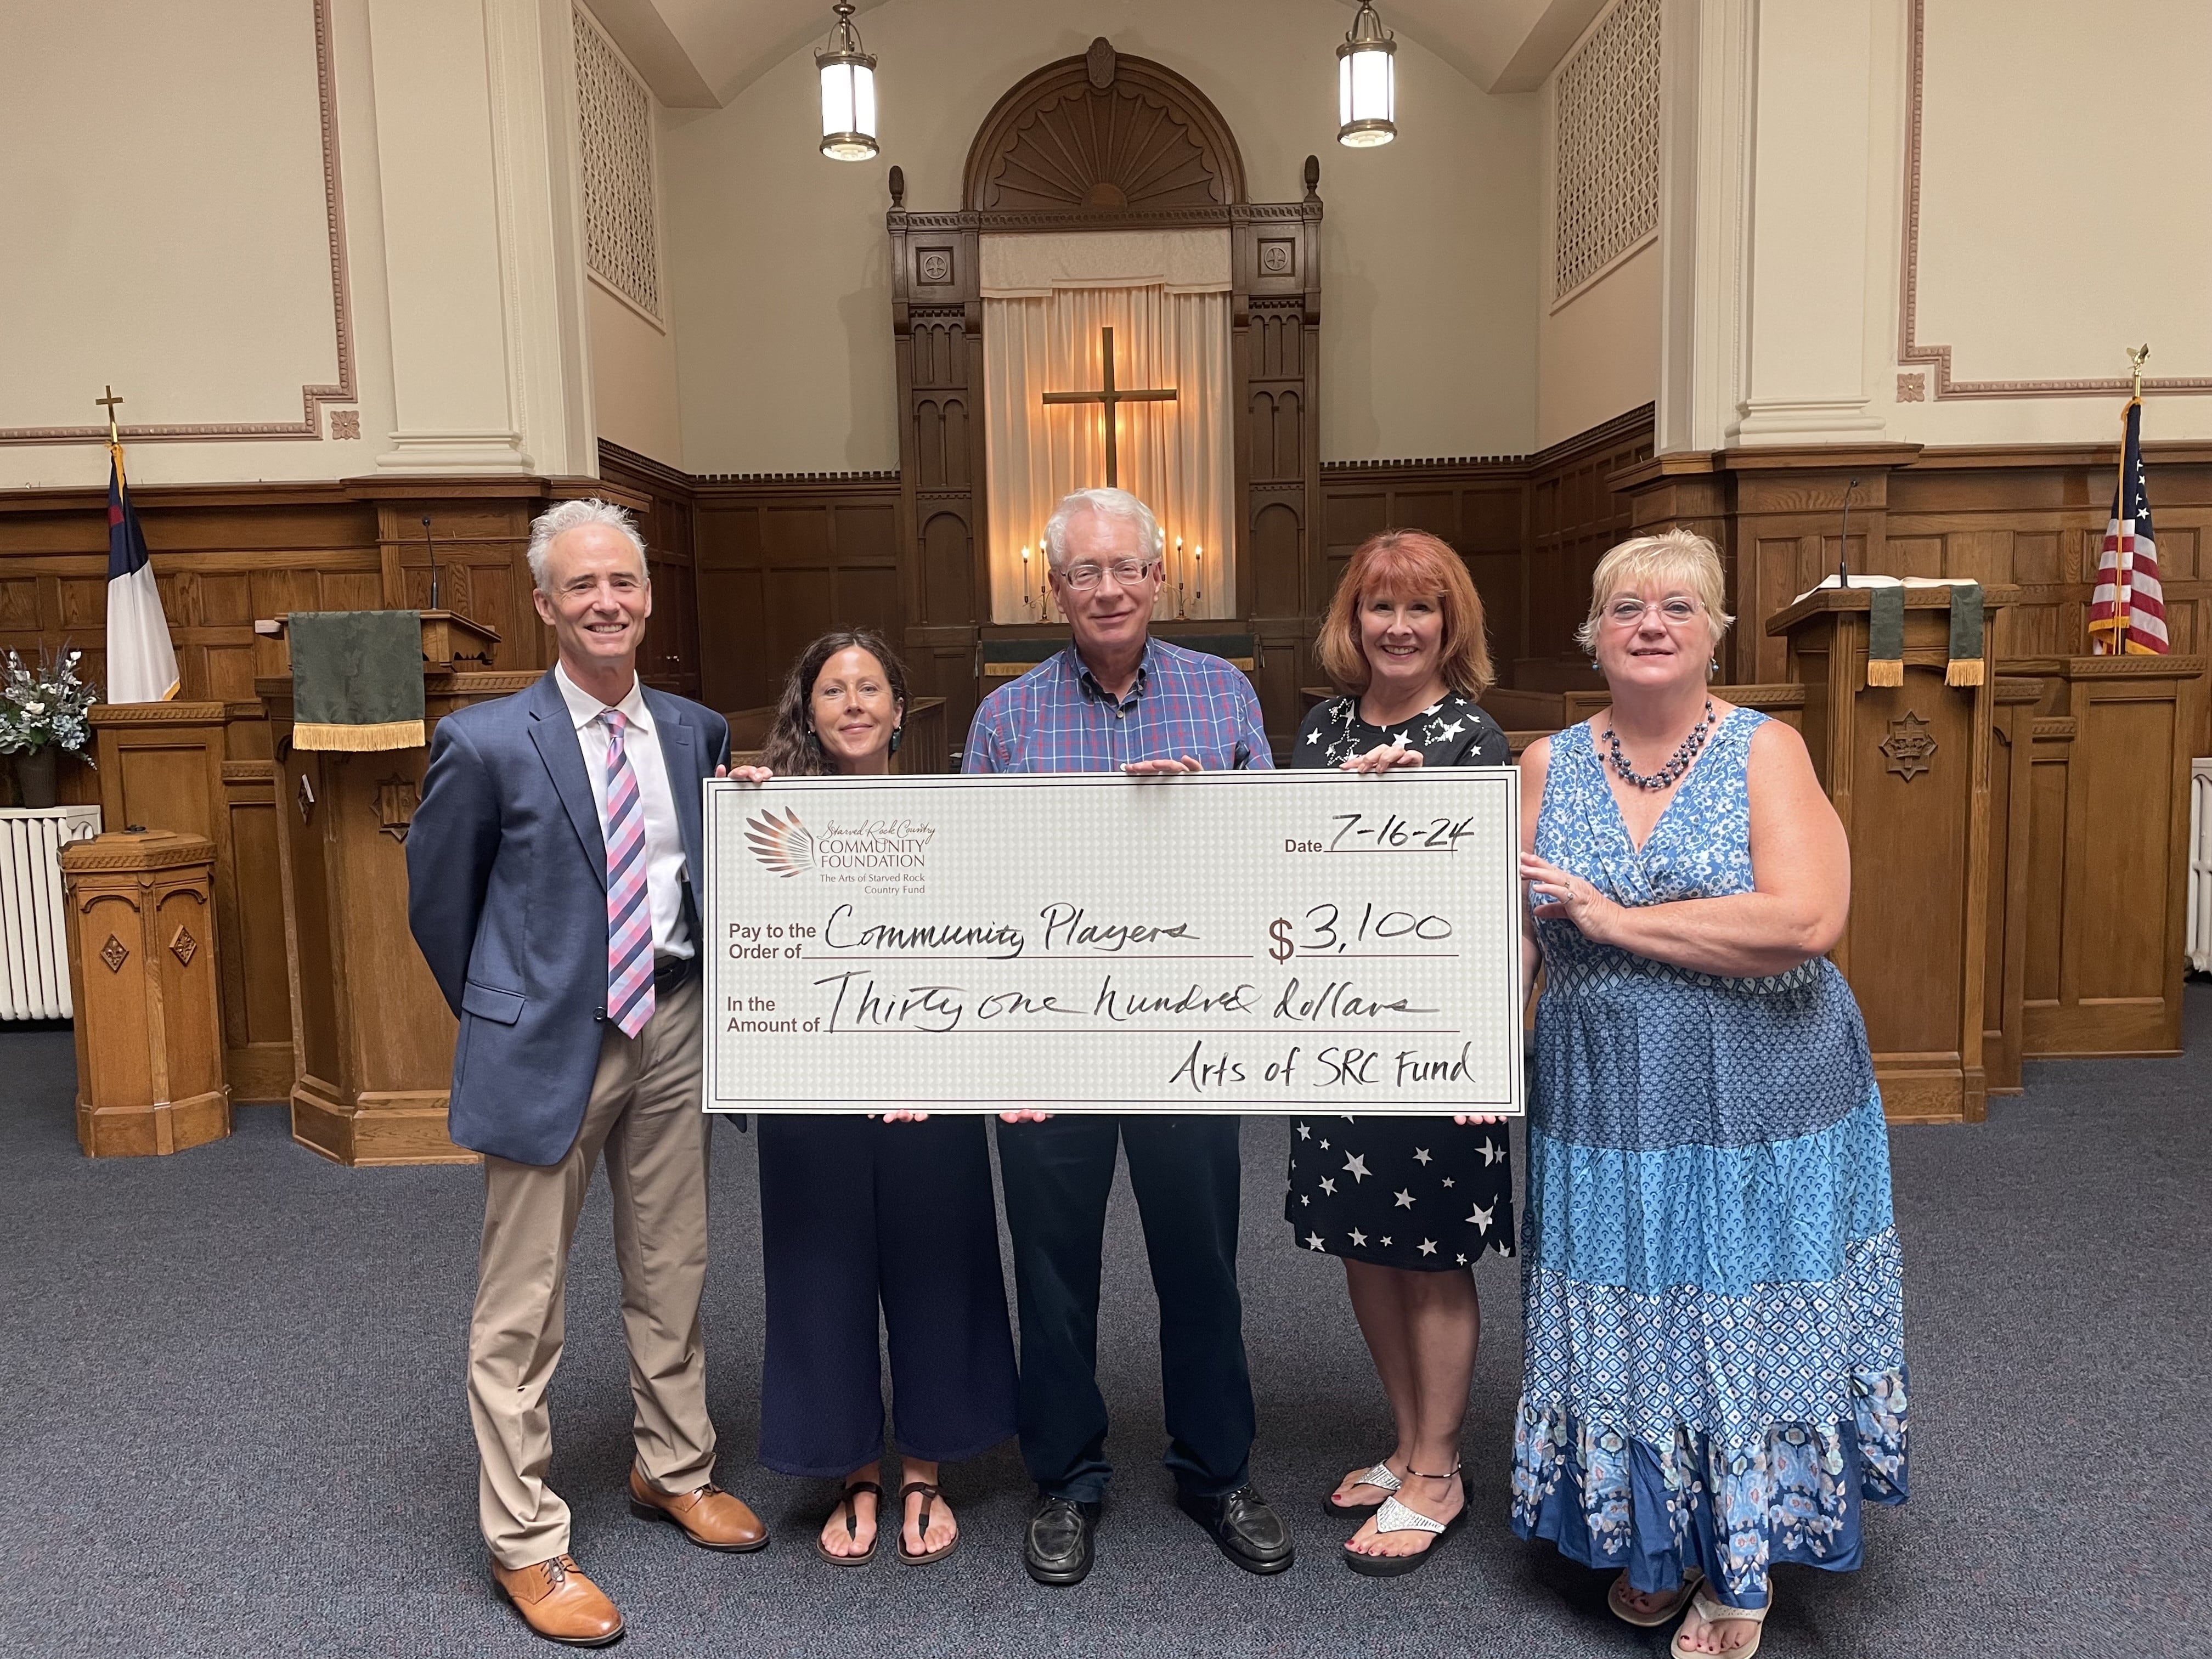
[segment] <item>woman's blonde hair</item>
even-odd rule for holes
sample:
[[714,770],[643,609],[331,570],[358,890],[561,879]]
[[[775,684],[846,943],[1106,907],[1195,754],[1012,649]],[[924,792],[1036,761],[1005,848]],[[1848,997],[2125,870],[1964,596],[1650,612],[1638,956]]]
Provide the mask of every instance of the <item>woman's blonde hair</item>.
[[1709,538],[1679,528],[1631,538],[1614,546],[1601,557],[1593,574],[1589,607],[1586,620],[1577,631],[1577,641],[1593,657],[1605,608],[1622,592],[1651,584],[1679,584],[1699,602],[1711,624],[1712,646],[1717,647],[1735,618],[1724,610],[1725,576],[1717,550]]
[[1366,600],[1379,596],[1431,599],[1438,604],[1443,625],[1437,669],[1448,687],[1477,702],[1495,683],[1481,600],[1462,559],[1443,540],[1425,531],[1381,532],[1358,546],[1341,577],[1316,641],[1316,653],[1322,667],[1340,695],[1362,694],[1370,684],[1370,669],[1362,647],[1358,611]]

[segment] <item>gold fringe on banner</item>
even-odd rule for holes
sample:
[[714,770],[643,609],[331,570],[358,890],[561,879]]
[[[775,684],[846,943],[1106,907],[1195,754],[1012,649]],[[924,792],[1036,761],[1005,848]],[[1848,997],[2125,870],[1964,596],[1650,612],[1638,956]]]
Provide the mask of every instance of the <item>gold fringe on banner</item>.
[[1978,686],[1984,684],[1985,672],[1984,659],[1979,658],[1953,658],[1948,662],[1946,672],[1946,684],[1951,687]]
[[1904,664],[1901,659],[1870,659],[1867,665],[1867,684],[1869,687],[1882,686],[1902,686],[1904,677]]
[[425,722],[422,720],[365,724],[300,723],[294,726],[292,740],[294,748],[310,750],[376,751],[421,747],[426,744]]

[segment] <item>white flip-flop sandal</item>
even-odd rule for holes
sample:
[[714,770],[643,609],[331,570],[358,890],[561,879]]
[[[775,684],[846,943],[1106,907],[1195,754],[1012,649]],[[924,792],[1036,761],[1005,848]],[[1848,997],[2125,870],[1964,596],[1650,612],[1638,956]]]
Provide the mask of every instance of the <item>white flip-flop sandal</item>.
[[[1693,1596],[1693,1607],[1698,1615],[1711,1624],[1735,1619],[1762,1626],[1771,1607],[1771,1594],[1768,1605],[1755,1608],[1741,1608],[1719,1603],[1700,1591]],[[1717,1656],[1684,1647],[1679,1629],[1670,1642],[1670,1651],[1675,1659],[1751,1659],[1760,1645],[1762,1632],[1757,1630],[1749,1643]]]
[[[1354,1488],[1363,1486],[1378,1488],[1387,1496],[1399,1491],[1403,1484],[1401,1478],[1389,1469],[1387,1462],[1379,1462],[1352,1484]],[[1323,1508],[1330,1516],[1364,1517],[1376,1511],[1380,1504],[1358,1504],[1340,1505],[1335,1502],[1334,1491],[1324,1495]]]
[[1650,1612],[1639,1612],[1626,1603],[1626,1595],[1639,1593],[1632,1590],[1625,1569],[1614,1580],[1607,1592],[1608,1610],[1624,1622],[1638,1628],[1651,1629],[1664,1625],[1680,1614],[1695,1593],[1702,1577],[1701,1571],[1693,1565],[1686,1569],[1678,1589],[1662,1607]]
[[[1432,1542],[1421,1551],[1403,1556],[1372,1556],[1345,1546],[1342,1554],[1347,1566],[1360,1575],[1376,1577],[1402,1576],[1417,1571],[1441,1550],[1448,1537],[1464,1522],[1472,1506],[1463,1492],[1462,1509],[1448,1522],[1441,1522],[1409,1508],[1395,1496],[1388,1497],[1376,1512],[1374,1525],[1377,1535],[1416,1530],[1434,1535]],[[1461,1473],[1457,1464],[1449,1474],[1421,1477],[1427,1479],[1454,1479]]]

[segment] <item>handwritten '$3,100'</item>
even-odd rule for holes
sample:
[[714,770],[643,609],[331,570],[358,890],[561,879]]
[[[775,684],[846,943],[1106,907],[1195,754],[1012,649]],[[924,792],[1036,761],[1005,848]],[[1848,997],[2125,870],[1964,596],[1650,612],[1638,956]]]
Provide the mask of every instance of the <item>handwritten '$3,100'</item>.
[[1502,769],[1409,769],[1370,778],[1323,771],[1225,773],[1146,781],[1098,773],[1031,777],[823,778],[706,784],[706,1104],[737,1111],[1304,1111],[1519,1115],[1522,1109],[1517,774]]

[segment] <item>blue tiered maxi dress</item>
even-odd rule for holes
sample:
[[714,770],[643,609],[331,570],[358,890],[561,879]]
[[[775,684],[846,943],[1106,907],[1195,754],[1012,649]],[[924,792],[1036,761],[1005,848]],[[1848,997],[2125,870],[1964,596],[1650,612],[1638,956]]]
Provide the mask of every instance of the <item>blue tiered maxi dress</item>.
[[[1863,1024],[1848,985],[1825,957],[1772,977],[1737,980],[1691,972],[1588,940],[1570,922],[1539,922],[1546,979],[1538,1012],[1523,1225],[1525,1370],[1515,1451],[1513,1525],[1589,1566],[1625,1567],[1636,1590],[1670,1591],[1694,1565],[1731,1606],[1765,1606],[1774,1562],[1850,1571],[1860,1563],[1862,1503],[1900,1504],[1906,1496],[1906,1391],[1899,1247],[1893,1219],[1886,1130]],[[1629,906],[1752,890],[1746,760],[1762,714],[1738,708],[1722,721],[1640,850],[1632,842],[1586,723],[1553,738],[1535,851]]]

